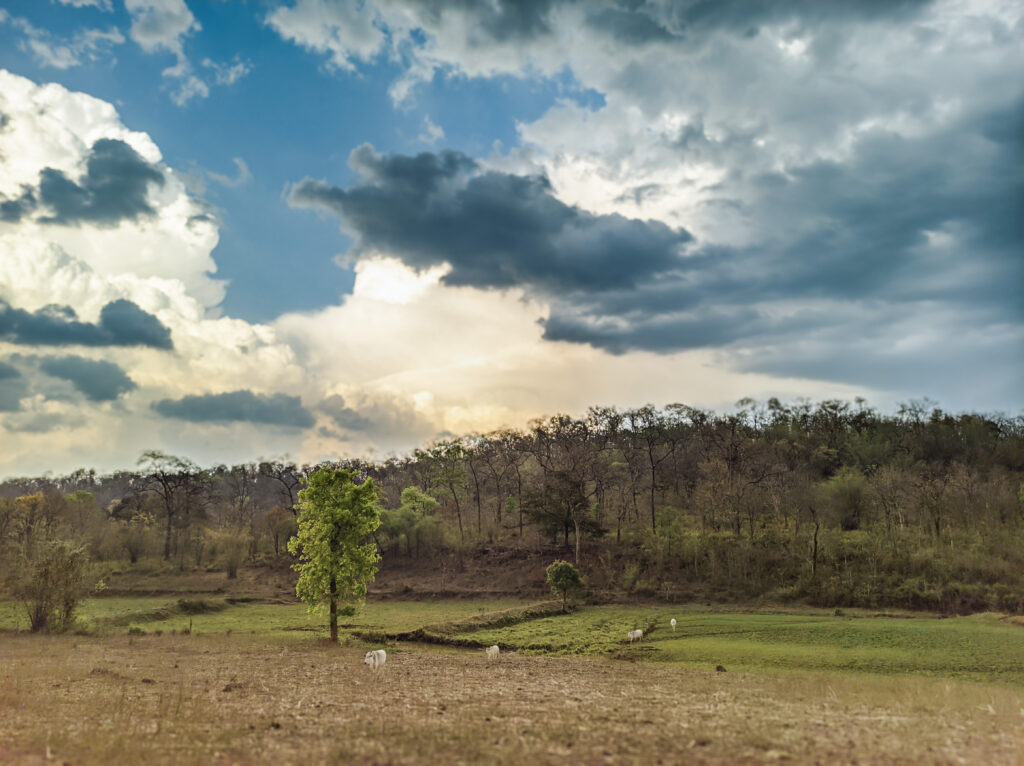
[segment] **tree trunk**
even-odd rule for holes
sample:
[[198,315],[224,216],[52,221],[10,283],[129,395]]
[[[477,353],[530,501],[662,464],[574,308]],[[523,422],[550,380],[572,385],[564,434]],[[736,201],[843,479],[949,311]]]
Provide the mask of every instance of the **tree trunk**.
[[166,526],[164,550],[164,557],[165,561],[169,561],[171,552],[172,517],[170,510],[168,509],[167,525]]
[[651,520],[652,526],[652,532],[656,533],[657,529],[656,524],[656,502],[655,493],[656,465],[652,463],[651,466],[651,478],[650,501]]
[[461,507],[458,500],[457,493],[453,485],[448,485],[451,492],[456,510],[460,535],[460,542],[464,544],[464,534],[462,517],[461,512]]
[[330,580],[330,639],[332,643],[338,644],[338,621],[337,598],[337,582],[336,577],[332,576]]
[[818,540],[820,527],[820,523],[815,512],[813,516],[814,530],[812,556],[812,580],[816,580],[818,553]]

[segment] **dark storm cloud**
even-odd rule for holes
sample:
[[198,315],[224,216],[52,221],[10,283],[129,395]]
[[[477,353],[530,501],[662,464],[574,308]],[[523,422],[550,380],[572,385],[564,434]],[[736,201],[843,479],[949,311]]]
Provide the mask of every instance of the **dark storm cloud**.
[[591,317],[576,317],[554,313],[542,322],[545,340],[590,344],[615,354],[621,354],[638,348],[658,352],[672,352],[714,346],[723,346],[741,338],[749,338],[767,329],[771,325],[754,310],[740,308],[726,311],[713,310],[690,316],[667,315],[647,317],[636,321],[623,322]]
[[4,199],[0,204],[0,221],[11,223],[16,223],[25,217],[35,209],[37,202],[34,191],[30,188],[24,187],[21,195],[15,198],[9,199]]
[[27,392],[27,386],[19,370],[12,365],[0,361],[0,412],[12,412],[20,410],[20,402]]
[[269,395],[257,394],[245,389],[218,394],[189,395],[177,400],[165,399],[154,403],[152,408],[162,416],[200,423],[209,422],[244,422],[298,428],[307,428],[314,425],[314,418],[303,406],[299,397],[280,394]]
[[332,422],[332,427],[319,429],[322,436],[346,441],[346,433],[356,432],[386,438],[411,436],[424,440],[437,436],[437,426],[417,410],[412,400],[379,392],[360,392],[347,399],[337,394],[326,397],[315,408]]
[[[1020,256],[1024,240],[1020,211],[1024,209],[1024,175],[1020,164],[1024,109],[1015,106],[995,113],[969,117],[929,137],[911,140],[881,129],[863,135],[845,161],[818,160],[780,174],[739,175],[723,184],[723,199],[736,194],[735,207],[753,218],[763,238],[746,247],[709,247],[696,244],[677,271],[626,289],[558,295],[544,324],[546,339],[583,342],[618,354],[632,349],[668,352],[703,346],[747,347],[771,335],[773,344],[793,344],[796,364],[804,335],[815,328],[863,326],[855,317],[827,311],[797,313],[789,321],[758,319],[742,310],[749,307],[792,306],[808,301],[828,301],[840,306],[869,299],[901,316],[922,312],[928,305],[944,305],[947,311],[970,312],[971,321],[994,327],[1024,323],[1024,260]],[[777,375],[786,365],[782,351],[773,358],[757,355],[744,362]],[[800,368],[807,373],[823,371],[805,359]],[[912,364],[892,367],[909,375]]]
[[68,381],[72,386],[89,400],[97,402],[113,401],[123,394],[135,389],[136,385],[120,367],[114,363],[74,356],[64,357],[42,357],[39,362],[39,369],[48,375]]
[[720,31],[745,36],[757,35],[760,26],[796,22],[808,27],[829,23],[862,22],[875,20],[898,21],[916,13],[932,0],[864,0],[855,3],[823,2],[819,0],[750,0],[740,3],[717,0],[685,0],[669,3],[644,2],[640,0],[612,0],[606,3],[589,0],[499,0],[495,3],[466,0],[430,0],[411,4],[426,28],[436,30],[444,26],[449,15],[458,14],[464,18],[459,28],[466,30],[467,42],[479,48],[489,40],[496,42],[537,40],[551,36],[551,12],[561,6],[582,6],[587,12],[586,27],[628,46],[701,41],[710,33]]
[[170,330],[155,317],[128,300],[120,299],[106,304],[101,311],[99,323],[80,322],[71,306],[50,305],[34,312],[14,308],[0,298],[0,340],[27,345],[50,345],[55,346],[78,345],[95,347],[108,346],[145,346],[162,349],[173,349]]
[[133,302],[126,299],[120,299],[104,305],[100,315],[100,327],[108,333],[111,338],[116,339],[116,345],[134,345],[165,349],[171,349],[173,346],[169,329],[161,323],[157,317],[143,310]]
[[742,3],[721,2],[717,0],[685,0],[666,4],[648,11],[645,4],[638,5],[633,12],[642,14],[649,12],[666,28],[679,38],[717,30],[725,30],[744,35],[755,35],[761,25],[784,23],[794,21],[810,26],[832,22],[897,21],[917,13],[933,0],[862,0],[856,3],[824,2],[817,0],[748,0]]
[[327,415],[340,427],[347,430],[365,431],[373,427],[373,421],[369,418],[347,405],[345,399],[339,395],[332,395],[323,400],[318,407],[320,411]]
[[472,28],[474,35],[482,33],[495,41],[518,40],[550,34],[548,19],[551,9],[559,4],[558,0],[499,0],[483,3],[476,0],[418,0],[414,6],[427,22],[436,25],[443,23],[445,13],[452,11],[468,13],[472,19]]
[[367,144],[354,151],[349,161],[362,177],[362,182],[345,190],[310,178],[297,183],[289,196],[292,205],[324,208],[338,215],[356,237],[355,254],[379,250],[400,258],[411,267],[421,269],[449,262],[453,270],[443,279],[447,284],[499,288],[520,286],[548,291],[580,290],[595,291],[628,286],[679,266],[681,247],[692,238],[684,229],[673,229],[661,223],[631,219],[618,215],[593,215],[557,200],[546,178],[480,170],[474,161],[458,152],[424,153],[415,157],[378,155]]
[[585,8],[587,28],[610,37],[619,43],[630,46],[701,41],[710,33],[718,31],[745,36],[755,36],[763,25],[797,22],[806,27],[830,23],[884,21],[895,22],[913,15],[932,0],[864,0],[855,3],[825,2],[818,0],[747,0],[741,3],[718,0],[684,0],[668,3],[645,2],[641,0],[500,0],[496,2],[476,2],[472,0],[419,0],[410,4],[426,29],[438,31],[457,14],[461,22],[450,26],[464,31],[471,47],[483,47],[490,41],[502,43],[512,40],[523,42],[551,37],[551,13],[564,5]]
[[162,172],[143,158],[127,143],[116,139],[100,139],[93,144],[84,175],[78,182],[71,180],[60,170],[45,168],[40,175],[39,198],[41,203],[52,209],[53,215],[41,218],[41,222],[69,225],[88,223],[112,226],[125,219],[131,220],[155,214],[147,199],[149,184],[163,185],[165,179]]

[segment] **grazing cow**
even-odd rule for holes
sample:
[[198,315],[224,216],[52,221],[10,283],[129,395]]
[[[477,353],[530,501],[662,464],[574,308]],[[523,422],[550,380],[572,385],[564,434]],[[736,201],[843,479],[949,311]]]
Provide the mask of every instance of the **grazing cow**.
[[380,668],[385,664],[387,656],[385,649],[368,651],[364,657],[363,664],[368,665],[375,670]]
[[500,651],[499,645],[493,645],[486,648],[485,652],[488,659],[494,659],[498,658]]
[[643,630],[639,629],[635,629],[628,632],[628,639],[631,644],[634,640],[641,641],[643,637]]
[[676,629],[677,624],[677,620],[675,618],[671,618],[673,619],[670,619],[670,625],[673,631],[673,633]]

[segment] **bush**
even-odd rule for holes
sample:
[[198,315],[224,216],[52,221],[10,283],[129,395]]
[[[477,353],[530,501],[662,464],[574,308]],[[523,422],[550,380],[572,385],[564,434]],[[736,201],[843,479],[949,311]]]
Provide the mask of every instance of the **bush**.
[[65,632],[74,626],[74,614],[80,602],[93,588],[87,574],[89,559],[86,548],[67,541],[50,541],[39,547],[33,559],[25,562],[20,578],[15,582],[15,592],[26,608],[32,632]]

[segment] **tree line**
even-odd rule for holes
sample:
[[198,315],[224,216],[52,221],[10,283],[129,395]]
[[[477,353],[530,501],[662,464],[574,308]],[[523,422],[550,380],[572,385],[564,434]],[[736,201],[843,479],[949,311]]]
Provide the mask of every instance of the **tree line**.
[[532,422],[529,427],[440,440],[406,455],[375,462],[351,459],[304,467],[285,460],[203,468],[182,457],[147,451],[134,469],[103,476],[83,469],[68,476],[11,479],[0,484],[0,545],[5,563],[32,556],[36,540],[74,540],[97,561],[156,559],[180,568],[222,566],[231,577],[242,564],[287,559],[287,542],[296,531],[298,492],[311,472],[323,466],[349,470],[358,482],[372,477],[380,495],[382,524],[372,537],[387,564],[418,559],[462,559],[495,544],[547,551],[570,557],[594,589],[654,598],[798,599],[825,605],[897,606],[963,611],[988,608],[1024,612],[1024,417],[947,413],[927,402],[912,402],[887,415],[859,400],[785,403],[742,400],[733,413],[719,413],[683,405],[591,408],[583,417],[557,415]]

